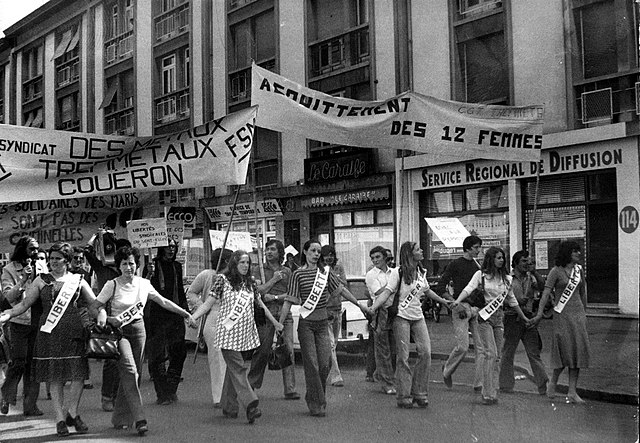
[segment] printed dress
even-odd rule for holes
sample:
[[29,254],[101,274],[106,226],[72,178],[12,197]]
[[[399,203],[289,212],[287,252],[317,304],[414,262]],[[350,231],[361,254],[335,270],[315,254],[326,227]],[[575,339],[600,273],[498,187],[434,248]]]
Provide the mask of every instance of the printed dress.
[[[585,288],[583,272],[581,281],[561,313],[553,311],[553,330],[551,354],[551,367],[556,368],[588,368],[590,360],[590,346],[586,323],[586,313],[581,298]],[[556,266],[550,272],[546,281],[545,287],[554,289],[555,297],[554,306],[558,302],[565,288],[569,282],[569,277],[563,268]]]
[[[214,344],[224,350],[245,351],[259,348],[260,342],[258,333],[254,318],[254,293],[243,285],[239,291],[234,290],[228,280],[224,275],[218,275],[214,282],[212,292],[216,297],[220,299],[220,311],[217,318],[215,339]],[[236,304],[236,297],[238,297],[240,292],[249,292],[250,294],[248,306],[243,310],[242,315],[229,331],[223,324],[228,317]]]
[[[34,350],[35,376],[37,382],[63,382],[73,380],[84,380],[88,378],[89,369],[87,360],[85,356],[85,335],[79,308],[77,304],[80,291],[76,291],[73,298],[65,311],[56,327],[49,334],[38,330]],[[54,302],[64,283],[56,280],[51,274],[44,274],[40,277],[47,284],[40,292],[43,310],[39,323],[41,327],[46,321],[47,316]]]

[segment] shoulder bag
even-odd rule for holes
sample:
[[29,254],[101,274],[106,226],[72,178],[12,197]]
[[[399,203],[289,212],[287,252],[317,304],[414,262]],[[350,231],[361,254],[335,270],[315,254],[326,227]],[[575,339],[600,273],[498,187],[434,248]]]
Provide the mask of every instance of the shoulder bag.
[[482,289],[480,288],[475,289],[467,298],[464,302],[468,303],[470,306],[475,307],[481,309],[486,306],[486,302],[484,294],[485,277],[483,272],[482,277]]
[[[102,327],[98,326],[97,324],[93,324],[88,331],[88,338],[86,348],[86,357],[98,359],[114,359],[116,360],[120,358],[120,353],[118,347],[119,342],[122,337],[122,333],[121,329],[108,324]],[[111,303],[112,299],[115,294],[116,285],[114,280],[114,286],[112,296],[107,303]]]

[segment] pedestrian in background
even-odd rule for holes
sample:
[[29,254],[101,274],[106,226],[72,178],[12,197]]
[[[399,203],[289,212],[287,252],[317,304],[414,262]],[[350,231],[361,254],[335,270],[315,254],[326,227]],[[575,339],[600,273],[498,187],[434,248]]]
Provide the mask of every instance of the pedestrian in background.
[[[84,250],[81,246],[73,246],[72,251],[72,259],[69,265],[69,272],[80,275],[91,286],[91,275],[84,267],[85,263]],[[85,303],[83,299],[80,299],[78,303],[79,311],[84,327],[88,328],[93,324],[94,320],[89,311],[89,306]],[[89,377],[84,383],[83,389],[93,389],[93,385]],[[49,385],[47,383],[47,393],[50,393]]]
[[[453,385],[452,376],[464,359],[469,348],[469,333],[470,331],[474,342],[475,364],[475,373],[473,382],[474,390],[479,393],[482,389],[483,371],[483,357],[482,342],[478,336],[478,322],[476,317],[471,314],[471,307],[468,303],[464,302],[457,305],[452,311],[452,323],[456,341],[456,345],[449,355],[442,368],[442,374],[445,385],[451,389]],[[441,294],[447,293],[445,288],[449,283],[453,290],[452,299],[457,298],[480,267],[476,260],[481,250],[482,240],[474,234],[463,239],[463,255],[450,263],[444,271],[437,288],[437,292]]]
[[263,309],[267,318],[271,321],[277,331],[281,331],[283,327],[271,314],[262,302],[250,273],[251,260],[247,252],[238,249],[231,256],[227,270],[215,278],[212,291],[213,295],[199,307],[193,315],[196,320],[210,311],[217,299],[221,305],[216,327],[215,344],[220,348],[227,367],[222,393],[221,402],[223,415],[228,418],[237,418],[240,407],[245,410],[248,423],[251,424],[262,415],[259,405],[259,400],[249,381],[248,376],[251,364],[251,357],[260,344],[255,318],[255,309]]
[[[206,343],[212,395],[214,408],[220,408],[222,391],[226,369],[226,365],[220,349],[216,344],[215,339],[220,304],[218,298],[213,298],[211,308],[205,318],[200,321],[205,322],[202,328],[203,339]],[[215,276],[227,269],[229,260],[232,254],[232,250],[218,248],[211,253],[211,269],[204,270],[197,275],[187,291],[187,298],[191,312],[195,312],[201,305],[214,295],[213,291]]]
[[[329,375],[329,381],[333,387],[344,387],[344,381],[339,368],[336,350],[341,328],[342,318],[342,306],[341,289],[337,288],[331,293],[327,302],[329,337],[331,341],[331,367]],[[332,271],[342,285],[349,290],[345,272],[343,266],[339,264],[335,249],[332,245],[324,245],[321,249],[322,260],[326,266],[329,266]]]
[[[287,292],[292,270],[282,265],[284,253],[284,246],[282,242],[276,239],[270,239],[265,246],[265,255],[266,263],[263,264],[264,282],[259,272],[254,274],[254,280],[262,282],[256,286],[266,306],[275,318],[279,320],[281,311]],[[249,380],[253,389],[260,389],[262,385],[274,339],[275,327],[270,321],[257,326],[260,340],[260,345],[252,357],[251,362],[251,368],[249,372]],[[295,373],[295,364],[282,369],[282,375],[284,390],[284,398],[290,400],[300,399],[300,395],[296,392]],[[296,362],[293,347],[293,319],[290,312],[282,322],[284,327],[281,334],[290,352],[291,361]]]
[[[419,408],[426,408],[428,404],[428,382],[431,364],[431,344],[429,334],[423,312],[421,298],[425,296],[448,305],[448,301],[439,296],[429,288],[426,272],[421,262],[424,258],[422,250],[417,242],[407,241],[402,244],[400,249],[399,266],[391,271],[388,277],[388,282],[385,288],[377,297],[370,309],[372,316],[391,298],[393,307],[397,310],[396,315],[392,311],[393,323],[393,332],[396,345],[396,370],[395,374],[397,407],[410,410],[415,405]],[[417,359],[414,363],[410,364],[409,359],[409,346],[412,337],[416,347]]]
[[[368,338],[374,342],[375,356],[375,380],[381,383],[383,392],[389,395],[396,395],[393,361],[395,344],[393,339],[392,322],[388,322],[388,308],[393,302],[393,297],[388,297],[387,301],[381,305],[374,315],[371,324],[374,332]],[[381,246],[377,246],[370,250],[370,257],[374,267],[368,271],[365,277],[366,286],[373,301],[384,291],[387,286],[392,269],[388,267],[387,262],[388,253],[386,249]]]
[[454,307],[460,305],[474,290],[481,288],[486,305],[482,310],[473,306],[471,315],[478,316],[478,338],[480,342],[483,355],[482,403],[486,405],[493,405],[498,402],[497,395],[499,370],[501,354],[504,341],[504,326],[503,319],[504,315],[502,305],[506,302],[515,311],[525,327],[529,327],[529,321],[520,308],[518,302],[513,293],[512,278],[507,272],[505,252],[500,248],[493,246],[486,251],[481,269],[474,274],[471,280],[462,291],[454,303]]
[[504,310],[504,341],[499,376],[499,386],[501,392],[512,393],[515,385],[514,366],[515,354],[519,343],[522,342],[530,364],[533,375],[533,380],[540,394],[546,394],[548,379],[544,364],[541,359],[542,341],[537,326],[539,320],[534,319],[538,309],[538,296],[544,287],[544,278],[536,271],[528,252],[521,249],[512,256],[512,289],[521,309],[530,322],[529,327],[518,318],[516,311],[507,305]]
[[359,307],[364,315],[368,312],[366,307],[361,307],[356,299],[344,286],[329,266],[324,266],[321,254],[321,246],[318,240],[312,239],[303,244],[302,262],[301,267],[294,272],[280,317],[281,323],[289,313],[292,303],[301,305],[298,326],[298,333],[304,369],[307,392],[305,398],[311,416],[318,417],[326,417],[326,385],[331,367],[331,342],[328,323],[327,303],[331,293],[339,291],[340,295]]
[[[181,314],[168,311],[160,305],[154,303],[149,305],[144,319],[148,336],[147,340],[147,355],[149,372],[152,379],[157,398],[156,403],[162,405],[168,405],[177,401],[177,390],[182,374],[183,367],[187,354],[185,339],[185,324]],[[152,272],[147,277],[159,294],[182,308],[187,310],[187,303],[183,283],[183,273],[182,264],[176,260],[177,246],[175,240],[170,240],[167,246],[158,248],[158,255],[152,262]]]
[[[39,325],[39,315],[42,311],[42,304],[38,301],[33,309],[27,309],[20,315],[12,317],[8,325],[8,332],[12,361],[7,370],[6,379],[1,389],[2,399],[0,406],[0,413],[8,415],[10,405],[16,405],[18,385],[21,379],[23,380],[23,415],[28,416],[39,416],[43,414],[37,405],[40,384],[34,381],[33,350]],[[2,292],[2,297],[0,309],[7,310],[23,301],[27,290],[33,283],[38,272],[36,265],[39,244],[33,237],[23,236],[17,242],[11,255],[9,263],[3,267],[1,280]],[[32,322],[32,315],[35,317]]]
[[[117,361],[120,381],[111,421],[115,429],[127,429],[134,426],[139,436],[145,435],[148,429],[140,392],[140,383],[146,335],[143,319],[144,306],[150,300],[168,310],[180,315],[195,325],[189,312],[159,294],[147,279],[135,275],[139,262],[140,255],[138,249],[127,246],[117,249],[114,256],[115,264],[121,272],[120,276],[107,282],[93,304],[92,308],[99,311],[97,322],[100,327],[108,323],[114,327],[121,328],[123,335],[118,345],[121,356]],[[111,301],[111,312],[108,316],[104,306]]]
[[554,293],[553,328],[551,355],[552,377],[548,385],[547,395],[551,398],[555,397],[558,379],[563,370],[568,367],[569,381],[567,398],[571,403],[584,404],[584,400],[577,394],[577,385],[580,369],[589,367],[590,359],[590,345],[586,322],[586,313],[587,299],[586,280],[581,264],[581,247],[574,241],[566,241],[561,243],[558,253],[555,259],[555,266],[550,272],[547,278],[544,291],[540,301],[537,318],[541,317],[543,308],[552,292]]
[[[43,312],[40,318],[33,354],[33,366],[35,370],[35,383],[49,382],[51,387],[52,401],[56,416],[56,431],[58,436],[65,436],[69,434],[68,426],[73,426],[78,434],[88,433],[88,428],[78,414],[78,410],[84,382],[88,377],[89,369],[85,351],[85,334],[78,301],[83,298],[86,306],[94,302],[95,297],[88,283],[79,275],[69,272],[72,255],[72,247],[67,243],[55,243],[49,250],[50,273],[40,275],[26,288],[24,299],[9,311],[4,311],[0,317],[0,324],[23,313],[38,300],[42,302]],[[66,382],[70,382],[69,404],[65,405],[63,386]]]

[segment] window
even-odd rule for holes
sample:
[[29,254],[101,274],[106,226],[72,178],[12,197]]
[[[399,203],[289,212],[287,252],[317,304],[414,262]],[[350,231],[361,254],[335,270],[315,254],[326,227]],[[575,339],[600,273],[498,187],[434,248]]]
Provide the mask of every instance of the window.
[[274,13],[272,9],[261,14],[235,24],[230,27],[232,46],[232,50],[230,54],[230,70],[237,70],[249,67],[252,59],[259,64],[275,58],[276,35]]
[[278,166],[279,146],[279,138],[277,132],[261,128],[256,128],[256,135],[254,147],[254,165],[256,186],[260,187],[276,185],[279,183],[279,171]]
[[118,5],[116,4],[112,6],[111,19],[111,37],[115,37],[119,34],[118,29]]
[[133,70],[129,70],[107,79],[107,88],[101,104],[99,108],[104,109],[105,123],[105,134],[134,135],[135,131],[134,107],[134,85]]
[[79,130],[80,123],[79,114],[78,92],[61,97],[57,101],[58,124],[56,125],[56,129],[65,130]]
[[25,113],[23,117],[25,122],[23,126],[28,127],[41,128],[43,125],[43,108],[40,107]]
[[186,48],[184,52],[184,85],[189,87],[190,83],[190,49]]
[[454,44],[454,100],[465,102],[509,105],[511,101],[510,96],[510,82],[508,66],[509,57],[505,35],[506,22],[507,18],[502,6],[502,2],[487,0],[452,0],[452,6],[455,10],[452,23]]
[[162,60],[162,94],[168,94],[176,90],[176,59],[175,55],[170,55],[172,56],[167,57]]
[[133,0],[126,0],[125,5],[125,27],[128,31],[133,29],[134,21]]
[[574,11],[576,24],[577,41],[583,56],[582,70],[584,79],[618,72],[618,52],[616,28],[616,16],[614,8],[614,1],[605,1],[588,5]]
[[5,82],[5,68],[1,66],[0,71],[0,123],[4,123],[4,112]]

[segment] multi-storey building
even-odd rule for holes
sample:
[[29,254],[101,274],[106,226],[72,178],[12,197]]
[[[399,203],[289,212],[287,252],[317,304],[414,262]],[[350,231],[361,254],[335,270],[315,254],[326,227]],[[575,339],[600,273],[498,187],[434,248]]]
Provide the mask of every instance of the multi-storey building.
[[[511,105],[545,105],[544,143],[541,169],[537,164],[470,159],[463,161],[397,151],[333,145],[296,135],[258,128],[248,184],[242,188],[239,201],[246,210],[234,220],[232,229],[253,232],[259,229],[265,238],[278,237],[298,249],[311,236],[334,244],[349,276],[362,276],[368,265],[368,250],[378,243],[394,248],[407,239],[421,240],[428,267],[439,270],[462,251],[444,246],[425,223],[426,217],[456,217],[488,245],[500,245],[510,254],[521,248],[532,248],[540,270],[550,269],[560,240],[576,239],[583,247],[591,306],[638,315],[640,268],[638,117],[640,110],[640,72],[638,60],[638,2],[627,0],[565,0],[516,2],[512,0],[431,0],[427,1],[337,0],[109,0],[89,2],[52,0],[8,29],[0,43],[0,123],[65,130],[140,136],[168,133],[193,126],[251,105],[251,61],[304,85],[333,95],[362,100],[382,100],[407,90],[460,102]],[[160,204],[191,205],[203,208],[195,234],[207,242],[206,229],[226,229],[229,221],[222,216],[233,201],[233,189],[218,187],[162,192]]]

